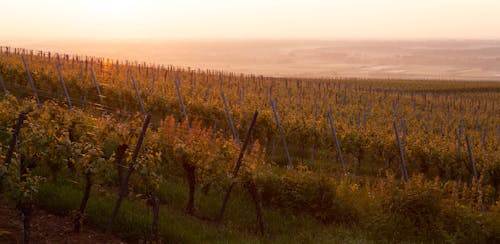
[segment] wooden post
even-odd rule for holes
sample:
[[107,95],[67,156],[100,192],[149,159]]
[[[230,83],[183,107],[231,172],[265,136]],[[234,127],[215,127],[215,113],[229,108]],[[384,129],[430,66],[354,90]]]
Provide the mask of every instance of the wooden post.
[[232,178],[233,182],[230,185],[225,194],[221,208],[218,215],[217,220],[216,218],[217,223],[221,223],[230,195],[231,191],[234,186],[234,180],[237,176],[237,174],[241,166],[243,157],[250,140],[253,129],[255,125],[258,114],[258,111],[255,111],[254,115],[244,141],[237,160],[232,174]]
[[460,124],[457,137],[457,156],[460,156],[461,152],[461,139],[463,134],[464,126],[464,120],[462,119],[460,123]]
[[[11,141],[10,140],[9,148],[5,157],[5,162],[4,160],[3,167],[8,168],[10,163],[17,144],[20,130],[28,112],[22,112],[24,113],[20,113],[17,121],[14,127],[14,128]],[[2,188],[3,176],[4,175],[0,174],[0,192],[2,192]]]
[[158,225],[159,221],[159,217],[160,201],[158,197],[153,195],[152,194],[149,198],[150,204],[153,210],[153,221],[151,227],[151,232],[152,236],[151,236],[153,243],[160,243],[159,238],[159,230]]
[[468,152],[471,163],[472,170],[474,178],[474,179],[477,183],[478,179],[478,174],[476,168],[476,166],[472,151],[468,135],[465,135],[465,138]]
[[[180,81],[178,75],[177,73],[174,81],[176,88],[179,100],[183,114],[185,120],[189,120],[188,119],[186,108],[184,102],[182,98],[182,96],[180,88]],[[189,130],[189,123],[187,123],[187,126]]]
[[6,95],[8,92],[6,86],[3,79],[2,75],[0,73],[0,85],[1,85],[4,92]]
[[404,146],[406,142],[407,128],[406,124],[406,120],[403,119],[401,122],[401,127],[402,131],[401,142],[402,146],[404,147]]
[[205,101],[208,101],[210,94],[210,88],[211,88],[209,84],[208,83],[206,92],[205,97]]
[[134,87],[138,100],[139,104],[140,104],[141,110],[144,116],[145,114],[146,116],[146,113],[140,94],[137,84],[133,75],[131,75],[131,77]]
[[[23,242],[24,244],[28,244],[29,243],[30,235],[30,223],[33,210],[33,205],[31,201],[26,202],[19,200],[18,199],[17,207],[21,212],[21,219],[23,223]],[[22,153],[20,156],[19,173],[19,182],[24,183],[26,182],[26,176],[28,172],[28,168],[25,162],[25,157]]]
[[64,91],[66,96],[69,108],[72,109],[72,105],[68,90],[64,79],[60,68],[59,61],[56,61],[56,68],[59,74],[60,78],[63,88]]
[[225,108],[226,113],[228,118],[233,135],[234,138],[239,145],[241,142],[239,138],[238,133],[235,128],[233,121],[228,104],[226,100],[226,98],[222,89],[221,87],[221,97],[222,97]]
[[250,180],[244,184],[244,186],[250,194],[255,205],[256,210],[257,224],[258,224],[261,235],[264,235],[265,233],[264,223],[263,219],[262,202],[262,198],[261,193],[257,187],[256,183],[252,180]]
[[126,194],[130,177],[134,169],[135,164],[139,153],[148,127],[151,119],[151,115],[147,115],[144,122],[141,133],[138,139],[137,144],[134,150],[132,157],[131,162],[128,168],[128,170],[121,184],[118,198],[111,216],[106,229],[106,233],[110,233],[113,223],[117,215],[122,202]]
[[368,112],[369,111],[365,110],[363,112],[363,128],[366,132],[367,126]]
[[500,144],[500,126],[499,124],[497,131],[498,136],[497,140],[497,144]]
[[33,79],[30,72],[29,68],[25,59],[24,55],[21,56],[26,72],[27,72],[28,80],[32,89],[34,93],[34,95],[38,105],[41,105],[41,101],[40,101],[36,87],[35,87]]
[[151,95],[154,91],[155,87],[155,73],[153,70],[152,75],[152,82],[151,91]]
[[[468,135],[465,135],[465,138],[468,151],[471,163],[472,170],[474,178],[474,183],[476,183],[476,190],[479,198],[480,196],[481,198],[481,189],[479,183],[479,176],[476,168],[476,164],[474,159]],[[479,199],[481,211],[485,211],[486,209],[484,205],[482,197],[481,199]]]
[[[313,125],[314,131],[316,131],[316,126],[318,118],[318,111],[317,96],[315,96],[314,105],[314,127]],[[315,142],[316,140],[314,138],[311,148],[311,162],[313,162],[314,164],[315,158]]]
[[482,136],[481,139],[483,148],[486,149],[487,146],[486,141],[487,131],[487,127],[484,127],[482,132]]
[[402,171],[402,175],[403,175],[405,181],[408,182],[409,178],[408,174],[405,160],[404,156],[404,152],[403,145],[400,138],[396,121],[394,121],[393,124],[393,126],[395,130],[395,134],[396,136],[399,149],[399,153],[401,158]]
[[359,133],[361,124],[361,112],[358,112],[356,120],[356,128],[358,133]]
[[328,114],[331,127],[332,133],[332,134],[334,138],[338,154],[339,159],[341,163],[342,169],[345,175],[346,172],[346,169],[345,162],[343,158],[340,144],[336,131],[333,120],[332,111],[331,106]]
[[271,99],[271,107],[272,107],[275,120],[275,121],[277,125],[281,140],[283,144],[287,158],[288,162],[288,169],[292,169],[293,168],[293,164],[290,156],[286,140],[284,136],[284,133],[282,129],[279,116],[277,112],[277,108],[276,101],[273,99]]
[[104,105],[103,97],[99,86],[98,84],[94,70],[93,66],[92,68],[91,66],[91,73],[94,85],[95,86],[98,93],[99,99],[101,105]]

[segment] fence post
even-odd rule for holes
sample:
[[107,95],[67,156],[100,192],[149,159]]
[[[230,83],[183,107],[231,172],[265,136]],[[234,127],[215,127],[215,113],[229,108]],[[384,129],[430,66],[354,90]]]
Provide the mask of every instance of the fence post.
[[487,131],[487,127],[484,127],[482,133],[481,140],[483,148],[484,149],[486,149],[487,146],[486,141]]
[[99,86],[96,78],[95,72],[93,67],[91,67],[91,73],[93,81],[94,84],[98,93],[99,98],[101,105],[104,105],[103,97]]
[[476,168],[476,166],[472,151],[470,144],[469,137],[468,135],[465,135],[465,137],[467,148],[469,155],[469,156],[471,163],[472,170],[474,178],[477,183],[478,180],[478,174]]
[[394,121],[393,124],[393,126],[395,130],[395,134],[396,136],[399,149],[399,153],[401,158],[402,172],[405,182],[408,182],[409,178],[408,174],[405,160],[404,156],[404,152],[403,145],[400,138],[398,129],[396,121]]
[[[14,127],[14,129],[10,143],[9,148],[6,155],[5,160],[3,164],[5,168],[9,168],[8,167],[12,159],[13,154],[15,150],[18,140],[20,130],[28,112],[23,112],[21,113],[20,113],[16,123]],[[3,175],[1,173],[0,176],[0,192],[2,192]]]
[[338,154],[341,164],[343,172],[346,173],[346,168],[344,159],[342,155],[341,147],[338,138],[334,124],[333,119],[331,105],[330,108],[328,115],[329,117],[329,121],[331,126],[332,134],[334,138]]
[[208,100],[210,96],[210,87],[211,89],[210,84],[207,84],[207,89],[205,95],[205,101],[209,101]]
[[108,233],[111,231],[112,226],[122,202],[124,197],[125,197],[128,185],[128,182],[133,171],[139,153],[148,127],[151,119],[151,115],[147,115],[144,122],[141,133],[138,139],[137,144],[135,148],[132,156],[131,163],[128,168],[128,170],[122,181],[120,186],[119,195],[110,219],[105,232]]
[[155,85],[155,78],[156,74],[154,70],[152,73],[152,79],[151,92],[150,92],[151,94],[154,93]]
[[[250,140],[253,129],[255,125],[258,114],[258,111],[255,111],[252,121],[249,128],[242,146],[236,163],[232,174],[232,180],[234,180],[237,176],[238,171],[241,166],[243,157]],[[234,187],[234,181],[233,181],[226,192],[223,201],[221,208],[217,217],[216,222],[219,223],[222,221],[223,215],[225,211],[229,197],[233,187]]]
[[239,145],[241,142],[239,138],[238,133],[235,128],[233,121],[228,104],[226,100],[226,98],[222,89],[222,86],[221,89],[221,96],[223,100],[225,108],[226,113],[229,121],[234,138]]
[[56,61],[56,68],[59,74],[60,78],[63,88],[64,91],[68,102],[69,108],[72,109],[72,105],[68,90],[64,79],[60,68],[59,61]]
[[500,144],[500,126],[499,124],[497,131],[498,136],[497,140],[497,144]]
[[6,86],[3,79],[2,75],[0,73],[0,85],[1,85],[4,92],[6,95],[8,92]]
[[276,101],[273,99],[271,99],[271,105],[273,112],[275,120],[275,121],[277,125],[281,140],[283,144],[287,158],[288,162],[288,169],[292,169],[293,168],[293,164],[290,156],[286,140],[284,136],[284,133],[282,129],[279,116],[277,112],[277,108]]
[[[188,119],[186,108],[184,102],[182,98],[182,96],[180,88],[180,81],[178,75],[179,74],[176,74],[174,82],[176,87],[177,92],[180,104],[181,104],[181,106],[183,114],[185,120],[189,120]],[[188,129],[190,128],[189,123],[188,121],[187,125]]]
[[38,93],[36,88],[32,77],[28,66],[26,61],[24,55],[21,56],[26,72],[27,72],[28,80],[33,91],[38,105],[42,104],[41,103],[39,98]]
[[405,142],[406,144],[407,129],[406,120],[404,119],[402,119],[401,124],[402,134],[401,139],[401,143],[404,148]]
[[[316,132],[317,126],[316,128],[318,117],[318,111],[317,96],[315,96],[314,105],[314,123],[313,127],[315,132]],[[315,163],[315,141],[314,139],[311,148],[311,162]]]
[[461,139],[463,134],[464,126],[464,120],[462,117],[462,120],[461,120],[458,132],[457,139],[457,156],[460,156],[461,152]]
[[146,115],[146,113],[140,94],[137,84],[133,75],[131,75],[131,77],[134,87],[141,109],[143,115]]
[[481,199],[478,199],[480,203],[480,207],[482,211],[485,211],[486,207],[485,209],[484,203],[482,197],[480,185],[478,171],[477,173],[476,164],[473,155],[469,139],[469,137],[466,133],[465,138],[467,147],[471,163],[472,170],[474,177],[474,182],[476,185],[476,189],[478,196]]

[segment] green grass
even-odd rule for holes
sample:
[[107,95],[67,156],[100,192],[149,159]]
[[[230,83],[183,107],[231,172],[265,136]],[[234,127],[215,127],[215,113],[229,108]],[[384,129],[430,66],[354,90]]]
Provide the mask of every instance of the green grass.
[[[309,216],[294,214],[288,211],[264,208],[264,219],[267,232],[266,236],[262,237],[257,234],[254,207],[249,197],[242,189],[236,188],[229,203],[222,226],[217,226],[213,221],[196,218],[185,214],[184,209],[187,196],[187,186],[180,180],[172,180],[162,186],[160,196],[162,203],[160,214],[159,230],[161,239],[168,243],[347,243],[368,242],[367,235],[353,226],[326,225]],[[152,213],[143,201],[126,199],[123,203],[112,232],[127,240],[137,240],[149,238]],[[53,213],[66,215],[78,208],[82,192],[79,188],[60,179],[59,183],[46,183],[40,188],[38,203],[39,207]],[[86,210],[88,224],[98,229],[104,230],[116,200],[116,196],[105,192],[100,192],[94,188]],[[197,191],[197,215],[213,218],[219,210],[223,192],[214,188],[207,196]]]

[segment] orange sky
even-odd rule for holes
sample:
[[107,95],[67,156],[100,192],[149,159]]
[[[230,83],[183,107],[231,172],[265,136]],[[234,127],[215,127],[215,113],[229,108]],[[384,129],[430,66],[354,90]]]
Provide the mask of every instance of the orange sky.
[[326,0],[310,0],[306,1],[286,0],[184,0],[180,1],[128,0],[44,0],[26,0],[6,1],[0,0],[0,40],[26,39],[41,40],[70,39],[149,39],[210,38],[356,38],[425,38],[464,38],[469,39],[500,38],[500,0],[495,0]]

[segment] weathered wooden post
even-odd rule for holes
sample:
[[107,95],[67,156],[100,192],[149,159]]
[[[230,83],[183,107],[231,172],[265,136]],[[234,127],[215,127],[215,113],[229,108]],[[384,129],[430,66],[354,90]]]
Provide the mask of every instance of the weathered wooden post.
[[468,135],[465,135],[465,138],[468,152],[471,163],[472,170],[475,182],[478,182],[478,175],[476,167],[476,164],[473,155]]
[[237,132],[233,122],[232,116],[230,112],[230,110],[223,91],[221,86],[221,97],[222,97],[225,109],[230,125],[233,135],[234,138],[239,145],[241,142],[238,135],[238,132]]
[[91,67],[91,72],[92,78],[94,85],[96,88],[99,98],[99,100],[101,105],[104,105],[103,97],[98,83],[96,77],[95,72],[93,67]]
[[406,165],[404,154],[404,150],[403,145],[400,138],[398,129],[396,121],[395,122],[394,120],[393,125],[395,132],[399,149],[400,159],[401,157],[402,174],[404,178],[405,181],[408,182],[409,178]]
[[146,115],[146,113],[142,100],[137,84],[133,75],[131,75],[131,77],[134,87],[138,100],[141,110],[143,115]]
[[128,170],[121,183],[118,198],[113,211],[110,219],[107,225],[106,233],[110,233],[113,223],[118,213],[118,211],[125,196],[127,191],[128,185],[129,180],[132,173],[137,160],[138,155],[142,146],[145,135],[151,119],[151,115],[147,115],[144,122],[141,133],[139,137],[135,148],[132,157],[131,162],[128,168]]
[[[7,151],[3,165],[6,168],[8,168],[13,156],[15,150],[18,143],[19,134],[20,130],[28,112],[22,112],[24,113],[20,113],[16,123],[12,134],[12,138],[10,142],[8,151]],[[0,192],[2,192],[3,175],[1,173],[0,176]]]
[[151,94],[154,93],[155,85],[155,80],[156,74],[153,70],[152,75],[152,79],[151,90]]
[[288,169],[292,169],[293,168],[293,164],[289,153],[288,147],[281,124],[279,116],[277,112],[277,108],[276,101],[273,99],[271,99],[271,105],[276,123],[278,128],[279,134],[284,147],[288,162]]
[[72,109],[72,105],[68,90],[64,79],[60,68],[59,61],[56,61],[56,68],[60,77],[61,82],[63,87],[64,92],[67,99],[68,105],[70,109]]
[[188,129],[190,128],[188,119],[187,112],[182,96],[180,88],[180,81],[178,75],[177,73],[174,81],[178,96],[182,111],[184,118],[187,122],[187,125]]
[[461,153],[461,139],[463,134],[464,126],[464,120],[462,117],[460,124],[457,136],[457,156],[459,157]]
[[332,134],[334,138],[337,150],[338,155],[342,168],[344,174],[347,172],[346,169],[344,158],[343,158],[340,144],[336,131],[333,120],[331,105],[330,108],[328,115],[329,117],[330,127],[331,125]]
[[38,105],[41,105],[41,102],[39,98],[38,93],[36,88],[27,63],[25,59],[24,55],[21,56],[26,72],[27,72],[28,80],[32,89],[34,93],[34,95]]
[[232,189],[234,186],[234,181],[237,176],[239,170],[241,166],[243,157],[250,141],[251,135],[253,131],[256,121],[258,115],[258,111],[255,111],[254,115],[242,146],[237,160],[234,168],[231,177],[233,181],[227,190],[223,200],[222,205],[216,220],[217,223],[221,223]]
[[4,92],[6,95],[8,92],[8,91],[4,82],[2,75],[0,73],[0,85],[1,85]]

